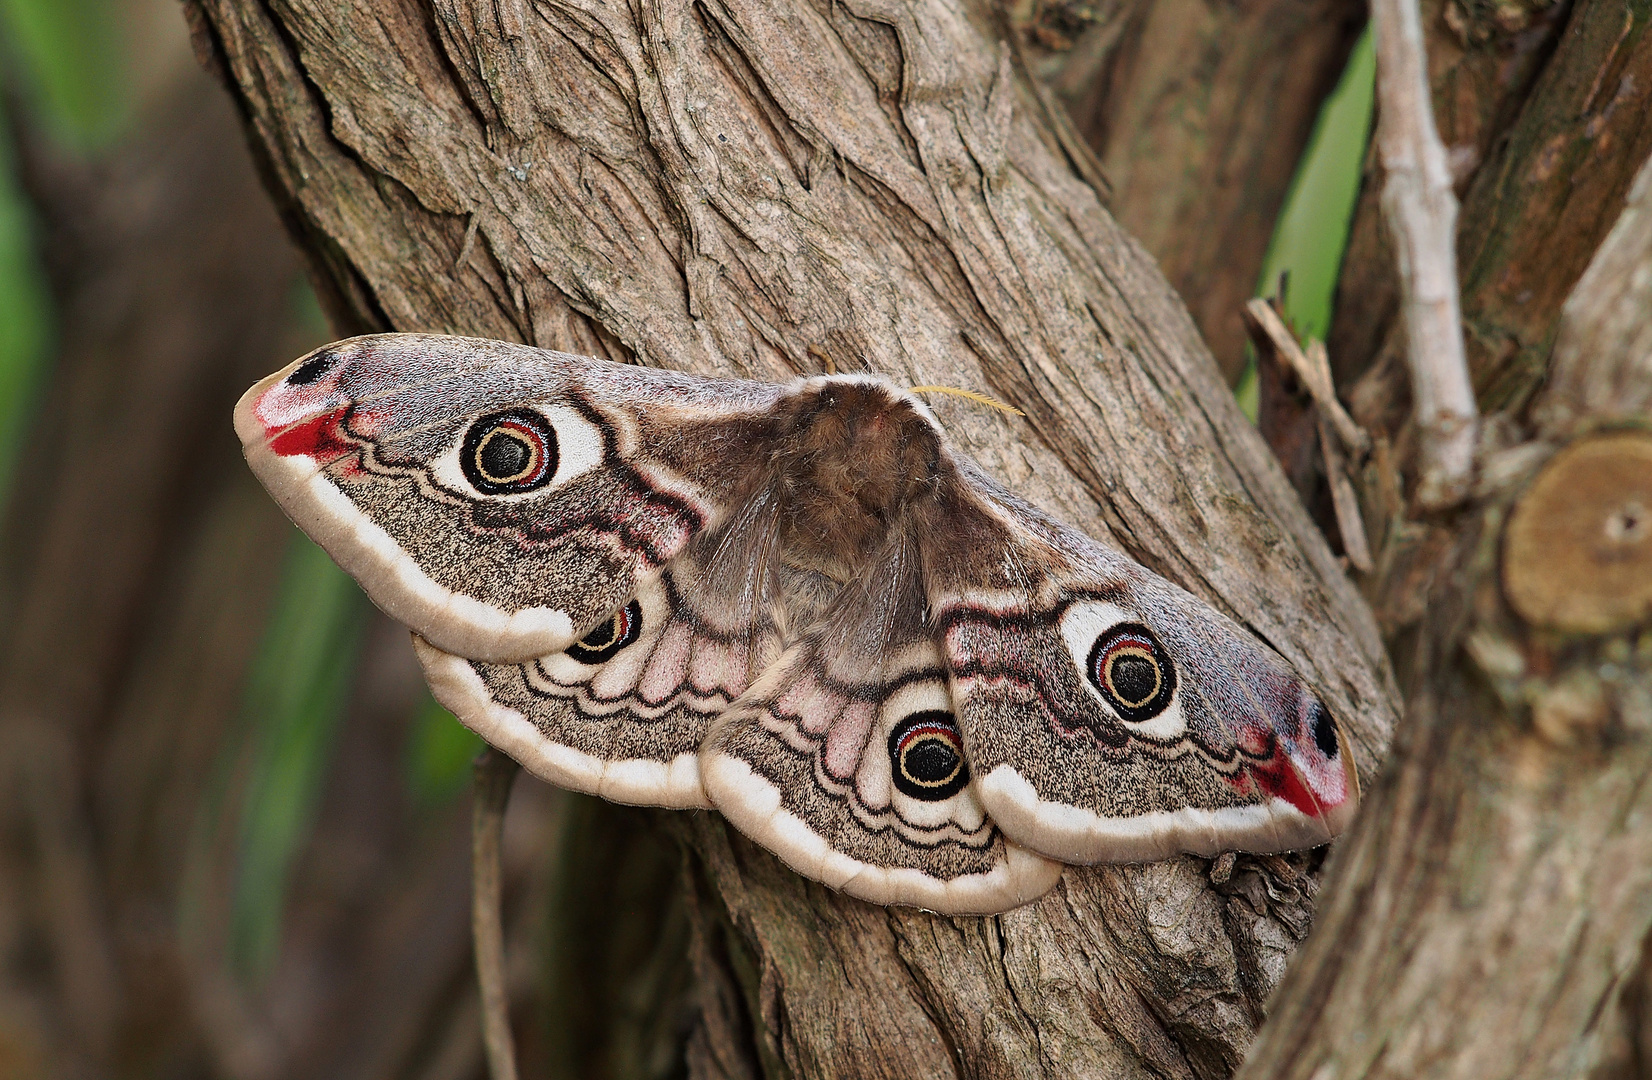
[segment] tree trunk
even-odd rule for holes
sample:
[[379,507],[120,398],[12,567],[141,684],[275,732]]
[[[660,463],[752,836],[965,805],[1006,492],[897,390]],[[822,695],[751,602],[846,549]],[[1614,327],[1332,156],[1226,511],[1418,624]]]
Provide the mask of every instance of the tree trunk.
[[[1053,4],[1027,27],[1028,36],[1050,54],[1034,66],[1071,110],[1074,125],[1095,149],[1110,189],[1107,207],[1125,229],[1148,249],[1185,302],[1229,383],[1236,383],[1246,364],[1243,303],[1254,294],[1273,229],[1324,99],[1338,81],[1367,13],[1361,0],[1276,0],[1237,4],[1190,0],[1131,0],[1114,4]],[[1056,15],[1082,10],[1090,19],[1069,29]]]
[[1652,378],[1646,312],[1652,308],[1652,161],[1647,162],[1613,230],[1566,304],[1548,387],[1531,409],[1500,414],[1474,503],[1418,563],[1433,580],[1406,682],[1407,715],[1389,761],[1340,851],[1316,933],[1297,957],[1243,1077],[1644,1077],[1652,1067],[1652,832],[1652,557]]
[[[1410,520],[1403,499],[1412,449],[1391,256],[1380,241],[1379,174],[1369,174],[1341,283],[1330,354],[1340,381],[1382,449],[1368,469],[1367,519],[1383,544],[1377,573],[1365,582],[1400,673],[1408,710],[1392,755],[1341,851],[1313,941],[1300,955],[1244,1075],[1262,1077],[1435,1076],[1640,1076],[1652,1069],[1646,1002],[1652,999],[1652,907],[1645,898],[1652,853],[1645,831],[1652,655],[1635,579],[1652,580],[1638,505],[1651,505],[1647,443],[1598,437],[1603,428],[1648,426],[1647,297],[1652,114],[1644,105],[1652,45],[1645,5],[1583,1],[1481,16],[1455,5],[1434,5],[1428,22],[1436,108],[1465,193],[1458,242],[1470,368],[1488,421],[1480,483],[1471,506],[1449,519]],[[1632,613],[1614,622],[1599,615],[1616,606]],[[1639,167],[1638,194],[1623,202]]]
[[[780,378],[818,370],[875,370],[902,381],[983,389],[1027,412],[1019,421],[945,401],[937,410],[963,448],[1033,501],[1141,559],[1247,625],[1306,674],[1342,721],[1369,776],[1393,721],[1394,691],[1373,622],[1253,430],[1244,422],[1184,310],[1150,258],[1103,211],[1079,154],[1046,126],[1047,112],[985,7],[942,3],[485,4],[192,1],[197,44],[239,100],[278,203],[315,262],[336,326],[477,334],[711,374]],[[1251,1043],[1265,1000],[1312,916],[1316,859],[1310,856],[1073,869],[1044,901],[994,919],[954,919],[863,904],[798,878],[710,814],[674,816],[690,853],[686,880],[699,999],[688,1059],[694,1075],[1228,1075]]]
[[[871,369],[909,381],[981,388],[1029,414],[1018,424],[944,403],[940,408],[958,440],[995,473],[1053,511],[1108,539],[1243,621],[1305,671],[1353,732],[1364,771],[1381,749],[1394,700],[1374,626],[1255,438],[1238,418],[1180,305],[1151,262],[1098,205],[1093,164],[982,6],[190,3],[198,43],[246,114],[267,178],[294,231],[305,241],[340,329],[429,329],[507,338],[716,375]],[[1391,260],[1371,175],[1357,216],[1331,346],[1338,380],[1379,439],[1366,469],[1378,570],[1362,585],[1394,650],[1411,715],[1329,884],[1322,930],[1276,1000],[1247,1075],[1614,1075],[1645,1073],[1652,996],[1652,857],[1645,822],[1652,652],[1636,578],[1651,497],[1644,281],[1652,278],[1646,179],[1618,218],[1633,171],[1652,147],[1645,4],[1584,0],[1490,11],[1449,2],[1427,7],[1437,110],[1466,194],[1460,232],[1470,360],[1491,423],[1475,500],[1452,519],[1414,520],[1406,505],[1416,439],[1408,426]],[[657,815],[686,842],[683,899],[695,979],[689,1069],[696,1075],[1227,1075],[1315,911],[1317,860],[1301,857],[1076,869],[1042,902],[994,920],[870,908],[800,879],[710,815]],[[1149,238],[1213,336],[1260,231],[1272,180],[1244,199],[1188,199],[1197,182],[1135,181],[1186,157],[1131,149],[1175,134],[1134,120],[1203,87],[1327,81],[1338,33],[1308,34],[1287,50],[1240,49],[1183,85],[1140,55],[1082,34],[1106,73],[1079,119],[1122,180],[1114,205]],[[1208,115],[1220,117],[1196,147],[1269,116],[1278,158],[1309,115],[1297,100],[1257,114],[1212,90]],[[602,1054],[570,1021],[551,1059],[649,1075],[651,1066]],[[566,862],[567,913],[589,926],[600,858]],[[1120,35],[1176,26],[1167,3],[1113,10]]]

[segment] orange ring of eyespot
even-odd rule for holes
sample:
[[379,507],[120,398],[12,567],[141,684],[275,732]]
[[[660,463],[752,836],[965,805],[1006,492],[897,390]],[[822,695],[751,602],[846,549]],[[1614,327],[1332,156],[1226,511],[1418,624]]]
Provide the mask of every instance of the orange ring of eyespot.
[[[1129,708],[1141,708],[1149,704],[1162,688],[1164,680],[1162,668],[1157,657],[1150,648],[1131,639],[1126,638],[1107,652],[1104,661],[1104,676],[1112,693]],[[1154,683],[1149,692],[1135,700],[1126,698],[1114,677],[1114,667],[1119,659],[1126,656],[1138,657],[1147,661],[1154,672]]]
[[[931,729],[911,731],[901,744],[901,763],[903,775],[911,782],[927,788],[940,788],[951,782],[963,766],[961,748],[956,736],[949,732]],[[941,779],[929,780],[915,774],[909,766],[908,761],[913,751],[924,744],[937,741],[944,743],[957,759],[951,772]]]
[[[544,456],[543,449],[538,438],[524,427],[507,421],[500,424],[486,433],[473,452],[476,470],[492,483],[502,486],[518,483],[536,473],[540,467]],[[527,462],[517,473],[504,477],[494,476],[488,472],[483,456],[490,445],[498,438],[511,438],[525,445],[529,450]]]

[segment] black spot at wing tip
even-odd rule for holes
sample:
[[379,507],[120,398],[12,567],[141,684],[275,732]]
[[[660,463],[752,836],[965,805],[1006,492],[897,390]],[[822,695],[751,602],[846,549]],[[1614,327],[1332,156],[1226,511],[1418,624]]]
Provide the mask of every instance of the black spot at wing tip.
[[1339,750],[1339,738],[1336,725],[1329,713],[1321,703],[1315,700],[1310,707],[1310,730],[1316,745],[1326,758],[1333,759],[1337,757]]
[[288,383],[294,385],[307,385],[319,379],[335,366],[340,357],[337,352],[329,350],[312,356],[297,367],[287,379]]

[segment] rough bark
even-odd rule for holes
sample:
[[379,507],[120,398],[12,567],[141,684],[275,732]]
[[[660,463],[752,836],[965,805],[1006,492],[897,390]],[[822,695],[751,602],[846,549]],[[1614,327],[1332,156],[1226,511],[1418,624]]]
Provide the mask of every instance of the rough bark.
[[[1622,104],[1646,85],[1635,73],[1648,57],[1642,6],[1581,3],[1574,9],[1503,10],[1500,27],[1450,6],[1433,21],[1436,107],[1467,191],[1458,234],[1470,359],[1482,409],[1490,413],[1474,504],[1458,516],[1420,520],[1405,500],[1415,465],[1388,264],[1371,243],[1376,226],[1372,175],[1339,293],[1333,355],[1356,412],[1378,435],[1378,452],[1367,467],[1369,520],[1382,548],[1376,574],[1366,581],[1406,691],[1407,719],[1331,881],[1318,932],[1274,1002],[1274,1014],[1244,1076],[1643,1076],[1647,1066],[1648,912],[1637,891],[1648,870],[1643,828],[1648,682],[1645,634],[1620,626],[1559,625],[1538,608],[1510,606],[1533,589],[1507,576],[1537,566],[1544,590],[1601,596],[1604,564],[1635,558],[1634,485],[1602,477],[1647,475],[1634,452],[1589,436],[1604,424],[1647,425],[1643,298],[1634,291],[1646,277],[1645,206],[1616,211],[1648,149],[1647,111]],[[1536,507],[1546,542],[1534,552],[1520,545]],[[1579,459],[1562,446],[1593,459],[1583,473],[1567,473]],[[1552,388],[1529,413],[1526,406],[1546,379]]]
[[[1119,223],[1149,250],[1184,300],[1229,383],[1236,382],[1245,364],[1242,306],[1255,292],[1272,231],[1323,100],[1337,81],[1365,18],[1366,4],[1349,0],[1282,0],[1236,5],[1190,0],[1133,0],[1114,4],[1056,5],[1031,21],[1026,33],[1049,53],[1037,66],[1071,110],[1076,126],[1095,149],[1111,189],[1107,204]],[[1091,17],[1078,25],[1047,24],[1066,8],[1083,6]]]
[[[1118,228],[1075,173],[984,10],[939,3],[484,4],[195,1],[197,43],[239,100],[277,201],[314,260],[337,325],[479,334],[707,373],[782,378],[801,371],[872,369],[906,381],[982,388],[1028,412],[1023,422],[944,402],[938,411],[963,447],[1032,500],[1120,546],[1240,619],[1307,673],[1343,720],[1368,771],[1393,715],[1389,678],[1372,623],[1253,431],[1244,423],[1190,321],[1148,256]],[[1250,1044],[1264,999],[1311,915],[1314,878],[1303,859],[1246,859],[1212,869],[1200,860],[1070,871],[1047,900],[997,919],[950,919],[865,905],[801,880],[708,815],[683,815],[692,947],[702,996],[689,1061],[696,1075],[1012,1075],[1040,1070],[1118,1075],[1225,1076]]]
[[[1652,279],[1652,168],[1649,161],[1616,227],[1568,301],[1549,389],[1527,417],[1504,411],[1474,501],[1434,556],[1428,606],[1405,682],[1407,710],[1390,759],[1339,853],[1315,934],[1300,952],[1242,1076],[1285,1078],[1460,1076],[1637,1076],[1648,1068],[1647,957],[1652,938],[1652,784],[1652,643],[1645,606],[1626,607],[1612,579],[1624,562],[1652,568],[1652,396],[1645,351],[1646,282]],[[1572,606],[1560,611],[1522,601],[1551,578],[1567,582]],[[1536,515],[1548,535],[1575,538],[1532,549],[1520,522]]]

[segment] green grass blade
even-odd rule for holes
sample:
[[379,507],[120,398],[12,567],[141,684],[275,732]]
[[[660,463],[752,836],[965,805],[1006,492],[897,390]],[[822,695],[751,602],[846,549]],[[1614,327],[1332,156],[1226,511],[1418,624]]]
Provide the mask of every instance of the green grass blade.
[[17,183],[10,134],[0,122],[0,507],[7,503],[13,479],[16,455],[27,420],[38,394],[52,342],[52,308],[43,273],[37,261],[30,208]]
[[[1285,304],[1285,317],[1301,338],[1325,338],[1331,322],[1333,300],[1358,195],[1371,128],[1376,60],[1369,26],[1356,43],[1338,86],[1323,106],[1279,216],[1258,283],[1257,296],[1274,295],[1281,272],[1290,275]],[[1248,415],[1256,418],[1255,365],[1250,365],[1235,391]]]

